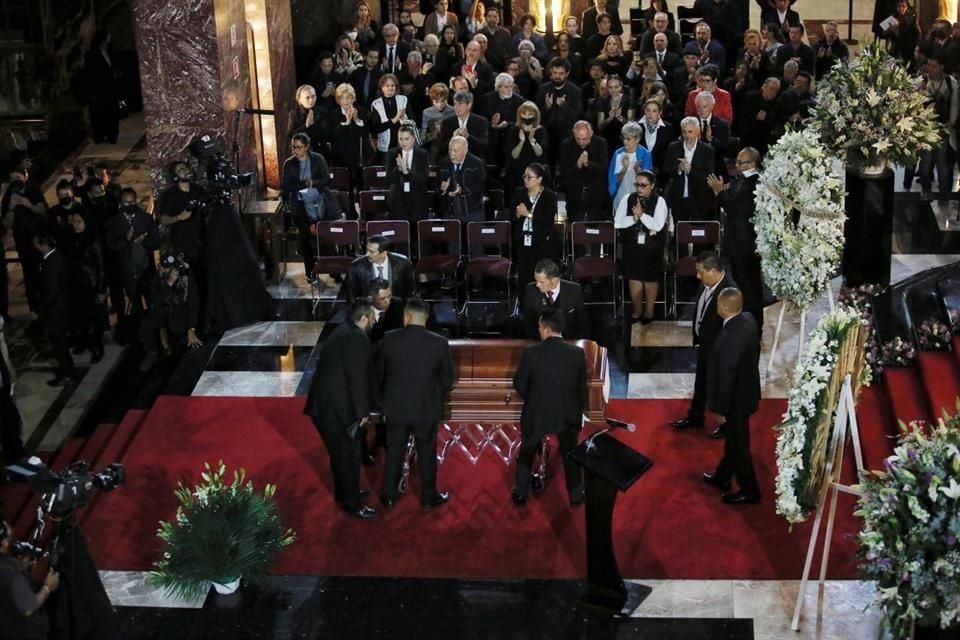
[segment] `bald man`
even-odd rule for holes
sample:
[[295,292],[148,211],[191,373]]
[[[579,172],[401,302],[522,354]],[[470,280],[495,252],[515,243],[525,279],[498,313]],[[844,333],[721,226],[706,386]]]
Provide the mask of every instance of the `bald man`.
[[606,140],[601,136],[595,135],[590,122],[582,120],[573,124],[572,135],[563,141],[560,148],[559,169],[560,178],[559,182],[565,190],[568,220],[576,221],[603,219],[609,219],[610,211],[607,192],[608,146]]
[[[759,357],[760,348],[759,335],[756,324],[751,315],[742,313],[743,299],[740,289],[728,287],[720,291],[717,304],[719,316],[723,319],[723,327],[714,346],[711,358],[707,400],[708,411],[726,419],[726,436],[723,456],[713,473],[703,473],[703,481],[724,491],[722,498],[725,503],[737,505],[755,504],[760,501],[760,493],[755,474],[750,451],[749,418],[757,410],[760,398]],[[731,481],[735,477],[739,491],[731,492]]]
[[470,152],[467,138],[454,134],[448,145],[448,156],[439,163],[437,179],[440,184],[440,194],[445,196],[448,216],[459,220],[464,223],[474,221],[483,221],[485,217],[483,199],[486,189],[486,168],[483,160]]

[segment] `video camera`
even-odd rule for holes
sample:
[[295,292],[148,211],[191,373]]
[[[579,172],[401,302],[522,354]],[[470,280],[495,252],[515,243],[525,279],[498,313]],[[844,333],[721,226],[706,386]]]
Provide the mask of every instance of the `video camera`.
[[220,135],[204,134],[194,138],[190,143],[188,149],[192,156],[204,164],[206,178],[209,186],[224,189],[239,189],[250,185],[253,181],[254,173],[238,173],[226,157],[224,140]]
[[27,481],[33,490],[42,496],[40,505],[50,514],[59,518],[67,516],[88,503],[97,489],[108,491],[114,489],[125,481],[125,467],[119,463],[112,463],[99,473],[94,473],[86,462],[78,461],[59,474],[51,470],[37,457],[32,457],[27,460],[7,466],[6,469],[11,478],[21,478]]

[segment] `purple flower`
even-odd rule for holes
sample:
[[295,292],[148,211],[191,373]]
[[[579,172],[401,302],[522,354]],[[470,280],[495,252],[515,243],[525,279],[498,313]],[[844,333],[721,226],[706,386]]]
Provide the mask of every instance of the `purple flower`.
[[946,537],[945,541],[948,546],[954,546],[957,542],[957,538],[953,535],[954,534],[948,533]]

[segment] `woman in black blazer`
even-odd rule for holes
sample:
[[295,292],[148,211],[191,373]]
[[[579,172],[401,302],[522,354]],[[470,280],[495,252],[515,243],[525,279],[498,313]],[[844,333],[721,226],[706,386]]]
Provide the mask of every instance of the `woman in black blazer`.
[[408,123],[400,126],[397,134],[399,145],[389,150],[386,157],[387,177],[390,187],[389,200],[390,218],[398,220],[407,219],[411,225],[411,238],[416,236],[417,221],[429,218],[429,210],[427,197],[429,174],[429,153],[416,145],[415,128]]
[[356,104],[356,91],[350,83],[342,83],[335,91],[338,108],[329,113],[325,122],[325,138],[329,143],[329,157],[333,166],[345,167],[349,170],[352,185],[362,185],[362,171],[364,164],[372,161],[373,151],[370,141],[370,114],[361,106]]
[[513,234],[514,252],[517,269],[518,281],[522,287],[534,280],[535,265],[540,259],[549,258],[558,263],[562,260],[563,246],[562,232],[554,225],[557,212],[557,195],[551,190],[545,188],[546,172],[544,165],[536,162],[528,165],[523,174],[524,187],[517,188],[510,203],[516,213],[513,221]]
[[651,158],[654,170],[659,179],[663,171],[663,166],[666,149],[670,142],[676,138],[671,124],[666,122],[662,118],[662,106],[659,100],[650,98],[642,105],[643,116],[638,122],[643,131],[640,140],[640,145],[647,149],[651,154]]
[[312,222],[308,217],[303,204],[298,195],[301,189],[316,188],[323,197],[330,184],[330,172],[327,163],[322,155],[310,150],[311,141],[306,133],[297,133],[292,137],[291,146],[294,155],[285,160],[282,169],[282,187],[283,197],[292,215],[299,232],[300,248],[304,260],[305,274],[311,280],[316,260],[310,228]]

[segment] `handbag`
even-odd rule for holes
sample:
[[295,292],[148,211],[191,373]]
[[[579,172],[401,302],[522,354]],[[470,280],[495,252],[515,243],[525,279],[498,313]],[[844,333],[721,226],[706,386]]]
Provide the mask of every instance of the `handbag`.
[[313,187],[302,189],[298,192],[298,199],[303,205],[306,216],[312,222],[318,222],[324,219],[325,207],[325,200],[317,189]]

